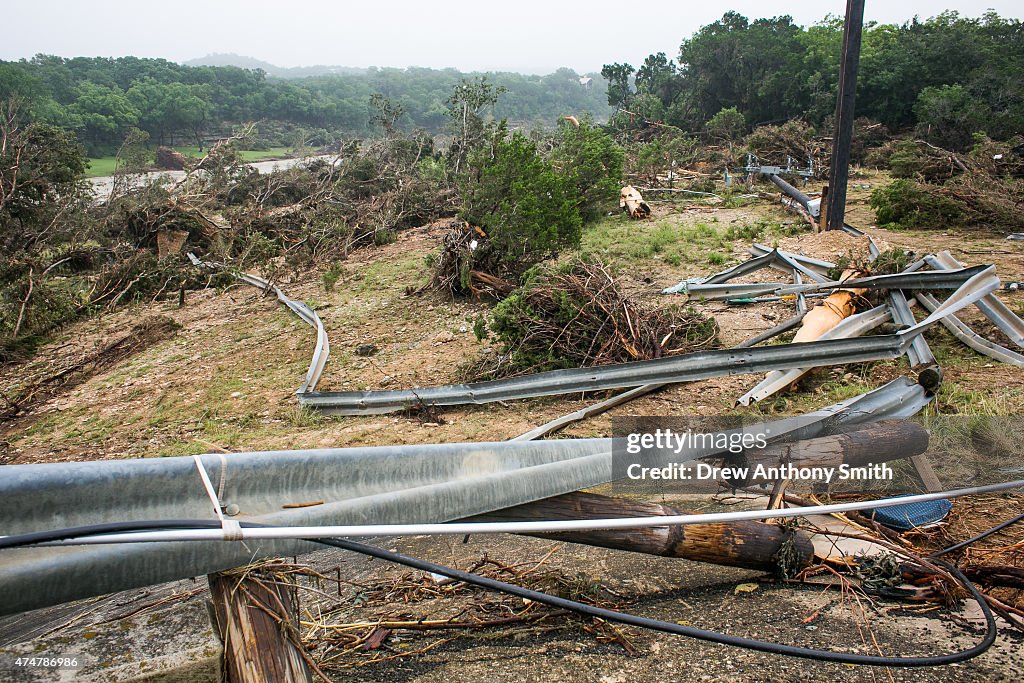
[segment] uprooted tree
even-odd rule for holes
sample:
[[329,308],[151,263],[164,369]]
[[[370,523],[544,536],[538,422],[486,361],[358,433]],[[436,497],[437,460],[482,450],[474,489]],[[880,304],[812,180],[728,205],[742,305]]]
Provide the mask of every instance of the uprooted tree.
[[496,126],[487,144],[478,147],[469,158],[466,171],[457,177],[463,208],[460,216],[466,221],[449,234],[435,264],[435,285],[451,293],[510,290],[531,266],[579,245],[584,223],[599,217],[604,206],[614,201],[622,174],[623,152],[604,132],[585,120],[578,125],[565,125],[551,138],[544,141],[551,151],[545,155],[536,141],[519,132],[509,133],[504,123]]

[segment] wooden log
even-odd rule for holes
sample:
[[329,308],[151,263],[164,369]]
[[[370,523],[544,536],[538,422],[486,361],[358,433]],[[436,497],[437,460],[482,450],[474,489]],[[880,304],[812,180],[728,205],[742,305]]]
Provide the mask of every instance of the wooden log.
[[224,679],[230,683],[264,683],[269,681],[310,682],[311,678],[297,629],[296,606],[287,587],[279,585],[280,580],[267,573],[256,570],[236,570],[208,575],[216,629],[224,648]]
[[[776,573],[790,576],[813,561],[814,552],[809,536],[803,532],[758,522],[734,522],[682,526],[676,525],[636,529],[616,529],[527,535],[543,538],[667,557],[673,557]],[[675,508],[657,503],[612,497],[583,492],[574,492],[477,516],[471,521],[501,521],[589,519],[688,514]]]
[[[805,317],[800,328],[794,337],[793,343],[807,342],[817,340],[825,333],[837,326],[841,321],[855,313],[857,297],[864,293],[864,289],[840,289],[830,295],[819,305],[811,309]],[[844,272],[844,280],[848,277]]]
[[650,217],[651,212],[650,206],[644,200],[641,194],[635,187],[628,185],[620,189],[620,209],[624,210],[634,219]]
[[843,464],[853,467],[863,467],[918,455],[928,450],[929,436],[928,431],[915,422],[901,421],[882,421],[850,432],[811,439],[789,444],[774,444],[763,449],[749,450],[731,457],[729,463],[731,468],[748,468],[748,477],[742,481],[727,481],[729,485],[736,487],[770,484],[774,479],[754,475],[759,464],[769,469],[787,461],[797,468],[811,468],[815,467],[836,468]]

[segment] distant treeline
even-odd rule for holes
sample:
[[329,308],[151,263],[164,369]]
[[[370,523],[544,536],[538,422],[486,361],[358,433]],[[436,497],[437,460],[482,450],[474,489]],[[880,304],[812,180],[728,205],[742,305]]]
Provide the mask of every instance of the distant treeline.
[[[628,64],[606,64],[602,73],[608,80],[609,104],[633,112],[632,118],[666,123],[697,133],[722,110],[727,121],[741,114],[747,127],[801,117],[813,125],[827,124],[835,109],[843,19],[831,17],[807,28],[795,25],[789,15],[752,21],[731,11],[683,41],[676,62],[663,53],[651,54],[638,69]],[[867,24],[863,34],[856,100],[857,115],[870,118],[898,132],[916,128],[918,134],[949,149],[969,147],[974,133],[983,132],[994,139],[1005,139],[1024,130],[1024,23],[989,12],[979,19],[961,17],[953,11],[930,19],[897,25]],[[619,120],[628,123],[628,114],[619,113]]]
[[[454,70],[371,68],[362,73],[344,73],[285,80],[268,77],[263,71],[227,66],[186,66],[160,59],[124,58],[73,58],[39,55],[29,60],[0,63],[0,100],[18,96],[31,118],[74,131],[92,156],[112,152],[134,127],[149,133],[151,142],[196,144],[241,122],[259,121],[264,144],[291,144],[296,137],[311,145],[326,145],[342,135],[361,136],[371,132],[371,95],[380,93],[401,109],[398,127],[438,132],[445,127],[448,97],[462,80],[480,76]],[[566,68],[542,77],[501,72],[488,75],[489,82],[506,89],[494,113],[520,125],[553,125],[559,116],[590,113],[597,120],[606,120],[610,111],[598,77],[594,88],[580,84],[580,75]]]

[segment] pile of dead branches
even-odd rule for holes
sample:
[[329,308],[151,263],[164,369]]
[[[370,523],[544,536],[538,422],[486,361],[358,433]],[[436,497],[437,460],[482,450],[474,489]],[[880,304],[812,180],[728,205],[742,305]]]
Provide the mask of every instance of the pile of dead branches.
[[[417,657],[453,641],[493,640],[505,637],[520,639],[528,635],[540,636],[555,632],[582,631],[600,643],[614,643],[633,655],[636,651],[632,643],[633,634],[615,625],[537,603],[527,603],[513,596],[491,593],[468,584],[407,572],[400,575],[352,584],[354,594],[334,607],[321,601],[316,610],[306,610],[307,615],[318,614],[303,621],[303,643],[316,659],[319,667],[325,671],[358,668],[403,658]],[[596,606],[619,610],[625,605],[620,596],[585,575],[569,575],[558,570],[544,568],[550,554],[539,560],[508,564],[484,555],[469,566],[467,571]],[[326,597],[326,593],[318,591],[314,598]],[[319,575],[320,581],[329,580],[327,576]]]
[[657,358],[668,355],[690,352],[711,346],[717,341],[718,327],[714,319],[690,309],[672,307],[663,309],[646,306],[627,294],[603,264],[577,261],[559,267],[533,271],[524,278],[525,284],[506,298],[495,308],[490,328],[503,348],[497,359],[489,359],[476,366],[470,374],[476,378],[505,376],[564,368],[599,365]]
[[1008,230],[1020,230],[1024,225],[1024,156],[1015,152],[1013,143],[980,142],[970,154],[958,154],[919,140],[903,140],[887,146],[888,163],[896,180],[890,186],[876,190],[871,197],[879,222],[907,228],[942,228],[961,225],[980,226]]
[[473,268],[474,254],[487,238],[486,233],[480,228],[459,219],[452,219],[450,229],[443,238],[440,251],[432,257],[433,278],[428,286],[451,297],[468,294],[478,298],[486,296],[500,299],[515,290],[515,284],[501,277]]
[[787,159],[791,159],[793,164],[804,168],[812,158],[816,170],[827,169],[830,159],[830,141],[816,137],[813,129],[804,122],[794,119],[779,125],[764,125],[753,130],[744,140],[746,147],[764,164],[786,165]]

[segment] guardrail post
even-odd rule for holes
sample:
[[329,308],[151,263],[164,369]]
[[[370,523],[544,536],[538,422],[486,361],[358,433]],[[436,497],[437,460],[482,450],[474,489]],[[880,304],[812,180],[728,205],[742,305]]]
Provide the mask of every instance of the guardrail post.
[[311,676],[297,626],[297,605],[281,576],[257,567],[247,567],[208,575],[213,605],[214,626],[223,645],[222,681],[229,683],[264,683],[272,681],[295,683],[311,683]]

